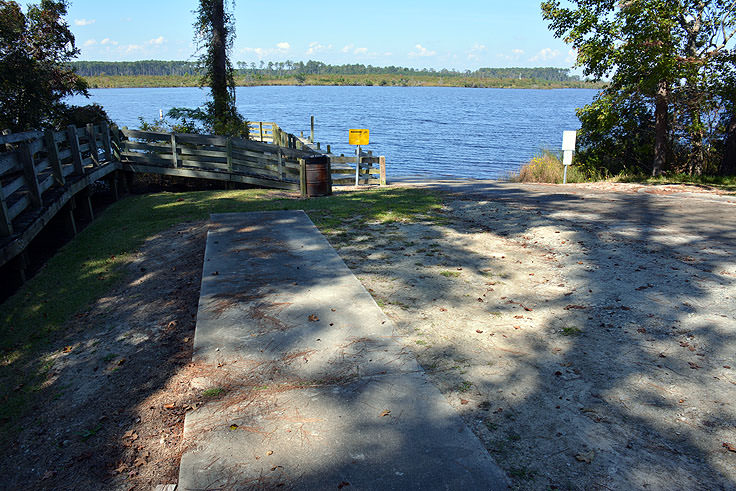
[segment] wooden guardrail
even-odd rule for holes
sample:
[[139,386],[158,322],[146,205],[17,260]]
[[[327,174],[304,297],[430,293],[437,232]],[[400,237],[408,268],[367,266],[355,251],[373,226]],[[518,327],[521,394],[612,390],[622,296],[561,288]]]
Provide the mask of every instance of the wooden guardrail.
[[[110,129],[106,124],[98,125],[90,125],[80,128],[70,126],[64,131],[59,131],[11,133],[0,136],[0,145],[6,148],[5,152],[0,153],[0,238],[12,235],[15,229],[14,221],[18,221],[24,213],[45,209],[52,202],[56,201],[56,196],[50,197],[46,195],[65,188],[68,180],[76,180],[92,173],[104,163],[113,161],[113,149]],[[100,173],[94,173],[98,179]]]

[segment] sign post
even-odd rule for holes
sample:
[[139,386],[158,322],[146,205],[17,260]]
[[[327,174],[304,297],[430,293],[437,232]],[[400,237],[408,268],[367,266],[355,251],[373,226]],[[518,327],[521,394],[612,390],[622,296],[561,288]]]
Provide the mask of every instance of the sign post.
[[563,184],[566,184],[568,167],[572,164],[572,159],[576,144],[576,131],[563,131],[563,140],[562,144],[564,172],[563,177]]
[[361,146],[369,144],[369,129],[349,129],[349,145],[357,145],[356,152],[356,165],[355,182],[355,186],[359,186],[359,179],[361,150]]

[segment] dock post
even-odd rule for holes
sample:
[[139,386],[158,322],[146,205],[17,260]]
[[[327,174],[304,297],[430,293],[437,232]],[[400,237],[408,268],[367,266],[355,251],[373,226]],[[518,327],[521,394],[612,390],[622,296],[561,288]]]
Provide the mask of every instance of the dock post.
[[314,143],[315,137],[315,119],[313,115],[312,115],[310,119],[310,130],[311,128],[310,135],[310,143]]
[[304,159],[299,159],[300,175],[300,189],[302,197],[306,197],[307,193],[306,172],[306,164]]
[[379,185],[381,186],[385,186],[387,185],[386,174],[386,167],[385,156],[380,156],[379,158],[380,172],[380,181]]

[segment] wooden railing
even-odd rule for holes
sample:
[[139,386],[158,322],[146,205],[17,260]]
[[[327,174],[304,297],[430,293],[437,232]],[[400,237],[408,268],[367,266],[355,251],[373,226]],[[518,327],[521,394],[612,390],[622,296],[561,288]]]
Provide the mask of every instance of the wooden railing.
[[167,133],[122,129],[122,135],[127,139],[122,142],[121,157],[125,168],[137,172],[148,172],[187,177],[203,177],[284,189],[300,190],[301,177],[303,170],[303,160],[316,153],[312,150],[278,146],[267,143],[238,138],[210,135]]
[[113,147],[110,129],[105,125],[91,125],[81,128],[70,126],[63,131],[11,133],[0,136],[0,148],[5,147],[6,151],[0,154],[0,237],[6,237],[14,234],[14,224],[24,213],[47,208],[57,198],[48,196],[67,187],[67,180],[78,180],[82,177],[93,174],[96,179],[103,176],[95,171],[105,163],[113,160]]

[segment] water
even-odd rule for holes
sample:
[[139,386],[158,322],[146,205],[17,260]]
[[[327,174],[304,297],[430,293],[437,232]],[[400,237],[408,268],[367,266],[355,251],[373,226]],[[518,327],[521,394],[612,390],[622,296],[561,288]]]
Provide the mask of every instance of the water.
[[[316,140],[324,145],[331,144],[333,153],[354,155],[355,150],[347,142],[349,128],[369,128],[371,144],[365,149],[386,157],[389,176],[395,177],[417,175],[436,177],[445,176],[496,179],[516,170],[542,148],[559,149],[563,131],[580,128],[575,109],[591,102],[598,91],[585,89],[533,90],[510,89],[483,89],[420,87],[285,87],[270,86],[266,87],[238,87],[237,92],[238,109],[250,121],[275,121],[285,131],[297,134],[302,131],[308,136],[310,114],[316,117]],[[137,127],[139,115],[152,122],[162,109],[165,114],[172,106],[195,107],[204,102],[208,93],[199,88],[132,88],[128,89],[92,89],[90,101],[78,96],[70,99],[73,104],[100,103],[119,126]]]

